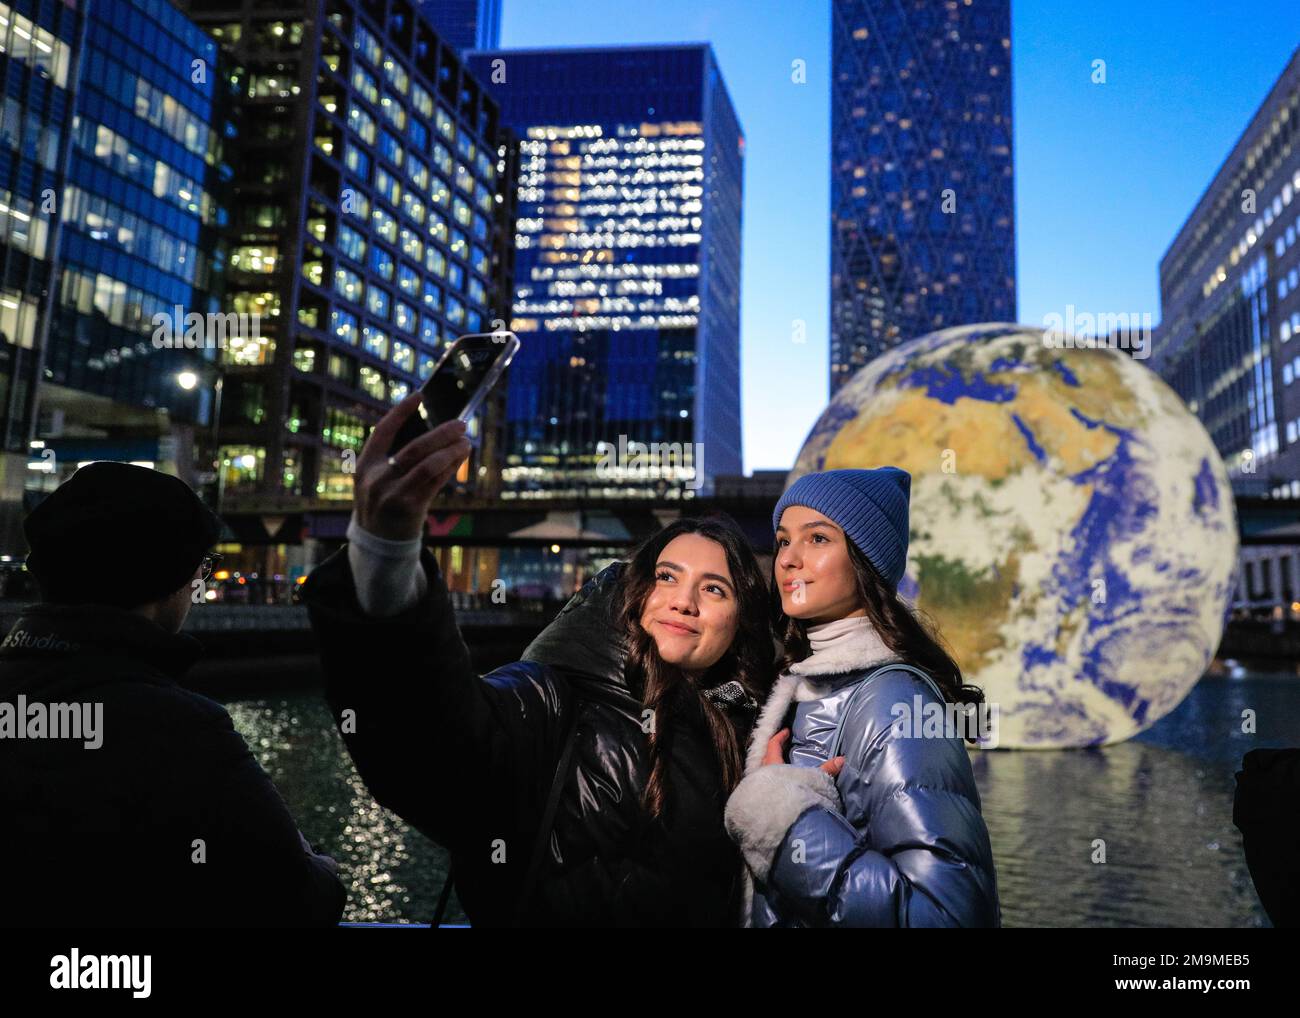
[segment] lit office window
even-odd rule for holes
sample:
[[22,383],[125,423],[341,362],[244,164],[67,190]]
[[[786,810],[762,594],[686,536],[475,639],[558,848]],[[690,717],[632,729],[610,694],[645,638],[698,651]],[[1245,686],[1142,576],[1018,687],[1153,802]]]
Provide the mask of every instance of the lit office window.
[[410,306],[400,301],[396,301],[394,305],[393,318],[394,324],[405,332],[412,333],[416,332],[417,318],[414,309]]
[[408,257],[418,262],[423,258],[424,246],[422,242],[414,231],[407,228],[402,228],[399,235],[401,251]]
[[388,293],[380,287],[372,285],[369,289],[367,295],[367,309],[373,316],[387,321],[390,315],[391,299]]
[[376,37],[358,21],[354,29],[353,48],[375,67],[379,67],[382,62],[382,49]]
[[398,269],[398,287],[405,293],[414,297],[419,295],[421,278],[415,270],[402,263]]
[[382,208],[375,208],[373,214],[373,227],[376,234],[390,243],[397,243],[398,229],[396,219]]
[[377,245],[371,249],[369,266],[371,271],[389,282],[393,279],[395,262],[394,258],[388,251]]
[[442,307],[442,291],[436,284],[429,280],[424,280],[422,286],[422,298],[424,306],[428,309],[437,310]]
[[363,330],[363,349],[378,359],[387,361],[389,352],[389,340],[387,334],[380,329],[367,325]]
[[358,263],[364,263],[366,251],[366,243],[364,237],[359,232],[344,224],[340,224],[338,228],[338,248],[341,254]]
[[358,147],[349,143],[345,150],[345,164],[352,173],[368,184],[370,181],[370,157]]
[[274,273],[276,268],[278,251],[276,247],[265,245],[238,246],[231,252],[230,263],[232,268],[238,271],[267,274]]
[[405,109],[395,97],[384,93],[380,102],[381,112],[390,123],[399,130],[405,130],[407,118]]
[[370,396],[377,399],[383,399],[385,395],[385,381],[383,375],[377,370],[371,367],[363,365],[360,370],[360,387]]
[[331,332],[338,338],[352,345],[357,345],[359,338],[357,317],[345,311],[336,309],[331,312]]
[[450,139],[454,139],[456,135],[455,123],[452,117],[439,105],[436,112],[436,125],[440,133]]
[[383,69],[385,77],[399,94],[406,95],[409,89],[409,77],[405,69],[396,61],[390,58],[383,61]]
[[374,144],[376,136],[376,128],[374,118],[354,104],[351,104],[349,112],[349,126],[368,144]]
[[432,120],[434,115],[434,104],[430,93],[417,83],[412,86],[411,94],[412,108],[420,115],[427,119]]
[[352,78],[353,88],[364,98],[372,104],[377,104],[379,100],[379,88],[374,77],[358,66],[354,68]]
[[359,304],[363,299],[365,292],[365,286],[359,275],[347,269],[340,267],[335,269],[334,280],[334,290],[347,299]]

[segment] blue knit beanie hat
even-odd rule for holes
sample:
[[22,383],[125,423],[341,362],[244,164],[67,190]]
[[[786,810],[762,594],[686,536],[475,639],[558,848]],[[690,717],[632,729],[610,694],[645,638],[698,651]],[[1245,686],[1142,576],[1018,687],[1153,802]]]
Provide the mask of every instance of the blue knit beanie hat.
[[792,504],[816,510],[840,526],[891,587],[896,589],[905,571],[909,538],[909,520],[910,474],[892,465],[873,469],[841,469],[805,474],[789,487],[778,501],[773,516],[774,532],[779,525],[783,511]]

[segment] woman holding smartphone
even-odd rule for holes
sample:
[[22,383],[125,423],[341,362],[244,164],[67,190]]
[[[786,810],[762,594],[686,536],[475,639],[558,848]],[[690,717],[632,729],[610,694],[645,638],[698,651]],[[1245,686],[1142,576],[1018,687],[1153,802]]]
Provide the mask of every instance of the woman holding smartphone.
[[754,729],[744,778],[729,798],[725,819],[753,874],[752,902],[746,906],[746,925],[822,927],[999,926],[1000,914],[992,853],[969,758],[959,736],[922,734],[898,720],[949,704],[981,704],[978,688],[963,685],[959,667],[896,592],[908,558],[910,475],[892,466],[871,470],[835,470],[803,476],[782,495],[774,513],[775,547],[773,600],[784,651],[781,673]]
[[743,749],[760,700],[771,686],[773,649],[764,580],[744,537],[728,518],[679,519],[646,541],[627,562],[614,564],[589,581],[518,661],[480,677],[472,668],[434,558],[422,549],[422,529],[432,500],[470,451],[461,422],[449,421],[390,453],[420,396],[414,393],[381,419],[358,459],[349,545],[314,571],[303,591],[321,647],[329,700],[358,770],[377,800],[450,850],[459,898],[474,925],[736,925],[742,893],[740,856],[723,829],[723,806],[743,771]]

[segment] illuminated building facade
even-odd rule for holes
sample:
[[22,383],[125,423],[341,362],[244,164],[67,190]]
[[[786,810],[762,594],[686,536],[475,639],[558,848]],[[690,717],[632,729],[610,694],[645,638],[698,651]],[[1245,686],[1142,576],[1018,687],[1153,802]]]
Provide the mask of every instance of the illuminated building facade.
[[521,137],[513,327],[523,345],[510,372],[502,497],[520,499],[690,497],[710,494],[715,475],[741,473],[739,333],[740,254],[743,136],[712,50],[705,45],[474,52],[468,63],[501,103],[502,117]]
[[49,491],[85,460],[106,459],[142,462],[178,472],[193,482],[194,438],[212,426],[212,388],[201,383],[214,377],[214,349],[176,347],[159,350],[153,343],[158,314],[172,321],[178,307],[205,315],[219,310],[225,270],[220,234],[227,215],[228,151],[236,132],[227,118],[228,96],[214,41],[169,3],[120,0],[87,5],[84,42],[79,55],[76,109],[61,208],[59,273],[49,335],[45,346],[38,437],[55,455],[53,470],[37,474],[42,488]]
[[89,459],[131,460],[188,474],[194,430],[211,421],[210,395],[197,384],[206,366],[202,352],[180,349],[161,357],[151,343],[152,315],[180,306],[213,309],[222,266],[217,231],[223,210],[212,189],[219,183],[223,145],[215,127],[221,89],[215,43],[169,3],[121,0],[115,3],[22,5],[22,11],[0,3],[0,48],[6,61],[0,135],[0,258],[6,283],[0,301],[0,364],[18,371],[22,385],[4,385],[5,447],[15,455],[5,471],[3,546],[8,554],[23,547],[12,520]]
[[1204,423],[1226,464],[1237,493],[1300,498],[1300,131],[1300,48],[1294,54],[1160,262],[1161,315],[1150,363]]
[[[499,129],[497,107],[410,1],[400,0],[302,0],[265,9],[238,1],[194,0],[193,15],[229,55],[239,89],[244,139],[237,176],[240,200],[231,217],[227,311],[259,314],[259,340],[223,349],[218,488],[223,511],[252,513],[344,504],[352,497],[353,465],[369,429],[388,408],[427,378],[445,345],[461,334],[490,330],[494,319],[508,320],[512,187],[505,183],[513,166],[509,134]],[[482,494],[498,476],[486,466],[496,455],[493,421],[500,399],[470,425],[484,440],[455,480],[459,490]]]
[[937,328],[1016,318],[1012,110],[1009,0],[832,0],[832,93],[830,390],[833,395],[858,369],[885,350]]
[[0,3],[0,402],[4,431],[0,447],[0,551],[11,555],[22,554],[21,524],[27,468],[27,448],[35,429],[34,380],[40,376],[39,359],[57,267],[57,205],[49,199],[61,191],[75,92],[75,55],[85,23],[78,8],[56,4],[20,11],[11,3]]

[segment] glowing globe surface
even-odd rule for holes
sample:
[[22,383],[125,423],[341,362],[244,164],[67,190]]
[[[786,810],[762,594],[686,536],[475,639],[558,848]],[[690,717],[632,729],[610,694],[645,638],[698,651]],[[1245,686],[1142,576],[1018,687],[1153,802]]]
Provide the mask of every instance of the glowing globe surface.
[[1238,542],[1235,509],[1225,468],[1206,430],[1154,371],[1121,350],[1049,346],[1040,328],[991,324],[942,330],[888,351],[861,369],[836,395],[808,436],[787,482],[814,470],[895,465],[912,474],[909,561],[899,592],[935,618],[968,683],[979,685],[998,710],[997,746],[1015,748],[1073,747],[1118,742],[1146,728],[1175,707],[1202,675],[1218,647],[1231,597]]

